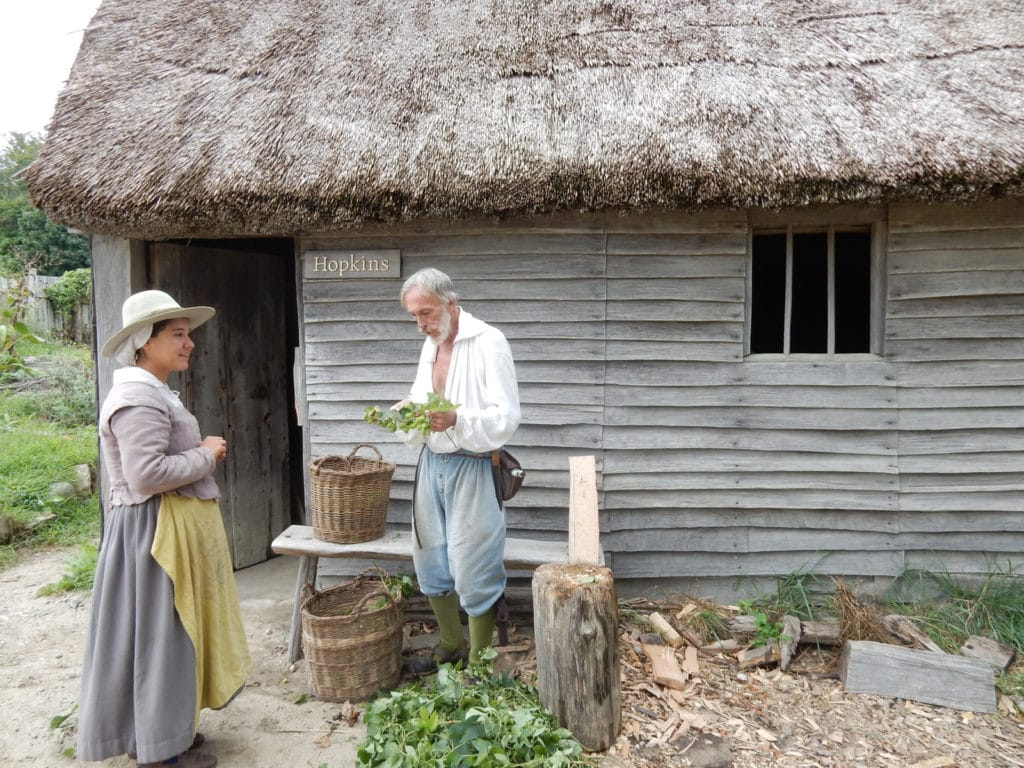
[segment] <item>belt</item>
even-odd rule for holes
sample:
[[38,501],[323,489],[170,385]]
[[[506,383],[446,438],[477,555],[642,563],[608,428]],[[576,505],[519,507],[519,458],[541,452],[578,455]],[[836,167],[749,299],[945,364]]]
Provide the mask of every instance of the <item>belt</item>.
[[491,456],[491,452],[481,453],[476,453],[465,451],[454,451],[446,455],[454,455],[474,459],[490,460]]

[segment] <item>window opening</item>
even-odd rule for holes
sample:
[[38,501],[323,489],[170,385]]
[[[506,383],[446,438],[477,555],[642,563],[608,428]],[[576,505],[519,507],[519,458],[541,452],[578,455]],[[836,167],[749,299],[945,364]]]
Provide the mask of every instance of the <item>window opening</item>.
[[791,226],[785,232],[773,231],[754,232],[752,237],[750,354],[807,354],[866,353],[871,351],[872,238],[870,228],[813,230],[795,232]]

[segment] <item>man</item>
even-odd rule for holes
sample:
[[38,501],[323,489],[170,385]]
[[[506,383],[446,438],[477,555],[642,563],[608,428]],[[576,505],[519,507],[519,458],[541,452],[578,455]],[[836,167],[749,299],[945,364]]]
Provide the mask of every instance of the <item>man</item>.
[[[490,646],[506,583],[504,564],[505,521],[503,508],[496,496],[490,453],[504,445],[513,435],[521,419],[517,382],[511,349],[503,334],[457,305],[457,296],[449,276],[430,267],[413,274],[402,287],[401,302],[426,337],[408,401],[424,403],[431,391],[443,395],[458,408],[429,413],[429,435],[414,431],[400,434],[409,446],[423,444],[417,468],[413,504],[414,564],[420,588],[429,600],[439,628],[440,645],[431,658],[414,665],[413,672],[430,671],[439,663],[478,662],[484,649]],[[470,641],[468,651],[459,616],[459,604],[469,617]]]

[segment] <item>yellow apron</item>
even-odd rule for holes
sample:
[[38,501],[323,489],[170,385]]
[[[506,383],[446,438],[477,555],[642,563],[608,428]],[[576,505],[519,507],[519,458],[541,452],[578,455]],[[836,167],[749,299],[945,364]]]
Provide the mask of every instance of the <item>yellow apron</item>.
[[196,723],[202,708],[218,709],[226,705],[241,689],[252,667],[239,605],[230,554],[218,503],[212,500],[195,499],[172,494],[163,494],[151,554],[172,580],[176,611],[195,649],[197,702]]

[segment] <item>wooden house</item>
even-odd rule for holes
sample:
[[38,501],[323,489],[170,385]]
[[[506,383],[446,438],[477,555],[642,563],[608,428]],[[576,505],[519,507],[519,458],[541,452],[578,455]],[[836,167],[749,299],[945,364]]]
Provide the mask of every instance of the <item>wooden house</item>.
[[915,568],[963,575],[1010,571],[1024,561],[1024,7],[999,0],[835,0],[795,1],[458,0],[361,3],[344,1],[104,0],[89,27],[28,182],[33,199],[49,216],[92,235],[98,339],[117,325],[120,302],[131,290],[155,286],[221,311],[199,334],[202,355],[182,386],[208,432],[225,432],[237,447],[222,479],[237,567],[262,560],[275,533],[303,516],[307,461],[371,442],[398,464],[389,521],[407,526],[414,453],[360,418],[367,405],[389,404],[407,393],[421,340],[397,300],[402,278],[427,265],[450,272],[466,308],[505,331],[516,359],[525,418],[511,447],[528,469],[527,484],[507,510],[510,533],[565,537],[569,456],[596,456],[604,549],[623,595],[663,587],[717,594],[796,573],[834,575],[876,586]]

